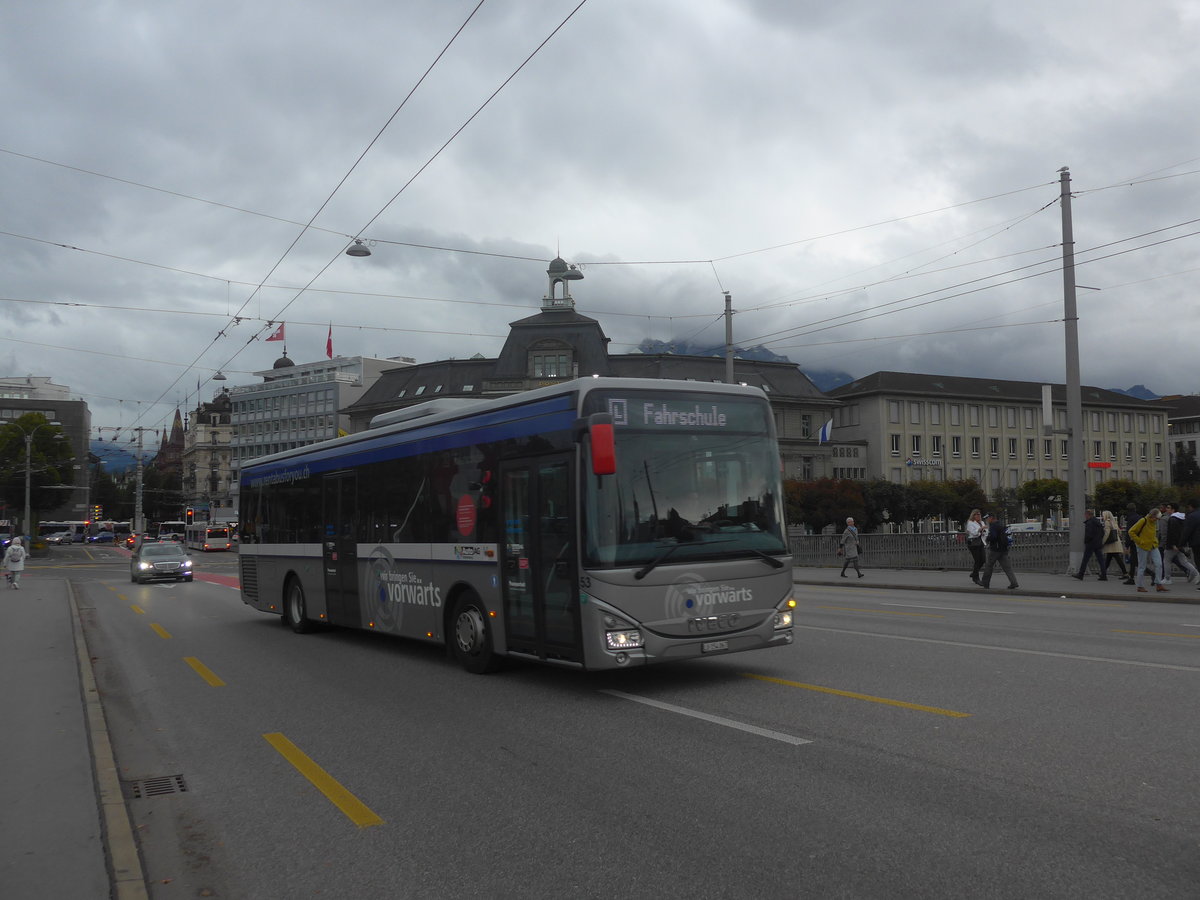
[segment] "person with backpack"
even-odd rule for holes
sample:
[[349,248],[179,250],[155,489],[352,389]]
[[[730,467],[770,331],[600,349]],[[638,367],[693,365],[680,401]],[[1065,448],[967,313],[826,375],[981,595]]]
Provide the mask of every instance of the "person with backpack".
[[1163,576],[1162,558],[1158,545],[1158,521],[1161,515],[1160,509],[1155,507],[1128,529],[1127,533],[1137,552],[1137,560],[1135,576],[1136,591],[1144,593],[1148,592],[1144,584],[1146,564],[1151,563],[1155,571],[1156,591],[1167,593],[1168,589],[1162,584]]
[[998,564],[1010,581],[1008,589],[1012,590],[1019,587],[1009,560],[1009,552],[1011,545],[1011,535],[1007,526],[999,520],[995,513],[989,512],[986,517],[988,524],[986,544],[986,563],[979,582],[983,588],[989,589],[993,568]]
[[1100,571],[1099,580],[1107,580],[1103,562],[1103,548],[1105,541],[1105,529],[1102,521],[1096,517],[1094,509],[1087,509],[1084,513],[1084,555],[1078,571],[1071,575],[1078,580],[1083,580],[1089,560],[1094,557]]
[[23,571],[27,554],[20,537],[14,537],[5,552],[3,558],[3,565],[7,572],[7,578],[10,585],[13,589],[19,589],[20,576]]

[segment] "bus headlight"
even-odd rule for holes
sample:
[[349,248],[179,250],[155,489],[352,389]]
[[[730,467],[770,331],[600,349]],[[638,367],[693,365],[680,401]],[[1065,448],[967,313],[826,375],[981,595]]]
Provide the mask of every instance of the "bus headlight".
[[793,624],[793,613],[790,609],[776,612],[774,618],[774,629],[778,630],[791,628]]
[[625,650],[639,648],[644,645],[644,640],[639,630],[622,630],[618,631],[606,631],[607,648],[611,650]]

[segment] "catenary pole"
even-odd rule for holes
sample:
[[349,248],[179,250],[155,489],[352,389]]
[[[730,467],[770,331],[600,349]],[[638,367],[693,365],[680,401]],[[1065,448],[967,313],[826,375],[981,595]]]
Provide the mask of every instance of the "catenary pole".
[[1080,373],[1074,251],[1069,168],[1063,167],[1060,171],[1060,199],[1062,222],[1065,358],[1065,400],[1067,415],[1067,466],[1069,533],[1069,573],[1077,572],[1083,556],[1083,511],[1086,505],[1083,460],[1084,444],[1082,423]]
[[734,361],[733,336],[731,294],[727,290],[724,294],[725,304],[725,383],[734,384]]

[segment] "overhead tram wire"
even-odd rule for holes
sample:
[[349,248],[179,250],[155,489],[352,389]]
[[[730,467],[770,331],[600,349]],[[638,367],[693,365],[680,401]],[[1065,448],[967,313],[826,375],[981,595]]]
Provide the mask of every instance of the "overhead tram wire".
[[[259,284],[243,302],[228,324],[235,325],[240,315],[270,277],[278,268],[336,194],[367,153],[395,118],[430,72],[437,64],[486,0],[480,0],[477,4],[408,93],[397,108],[374,137],[310,219],[304,226]],[[191,365],[195,366],[208,350],[212,348],[220,337],[225,336],[223,328],[197,356]],[[182,377],[182,373],[163,392],[160,399],[176,386]],[[308,287],[332,264],[332,259],[310,281]],[[219,370],[224,371],[241,350]],[[260,329],[247,343],[257,339],[258,334],[265,329]],[[285,310],[296,298],[284,306]],[[304,289],[295,296],[300,296]]]
[[[360,235],[384,213],[399,197],[501,92],[528,64],[585,4],[588,0],[581,0],[578,4],[520,64],[418,169],[384,205],[356,233]],[[277,311],[274,321],[281,321],[286,310],[304,294],[313,283],[341,257],[343,251],[339,250],[286,304]],[[228,362],[231,362],[246,348],[242,347]]]

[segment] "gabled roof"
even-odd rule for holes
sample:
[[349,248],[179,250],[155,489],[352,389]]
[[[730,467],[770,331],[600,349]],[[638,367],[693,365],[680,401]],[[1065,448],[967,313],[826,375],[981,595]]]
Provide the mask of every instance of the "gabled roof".
[[1177,395],[1159,398],[1151,403],[1168,408],[1168,419],[1180,419],[1200,417],[1200,396],[1194,395]]
[[[944,395],[949,398],[960,398],[1041,403],[1042,382],[1032,382],[882,371],[870,374],[831,391],[831,396],[843,400],[862,395],[881,394]],[[1081,402],[1108,406],[1121,405],[1146,408],[1153,403],[1110,390],[1089,386],[1081,386]],[[1052,397],[1057,403],[1065,402],[1065,385],[1052,383]]]

